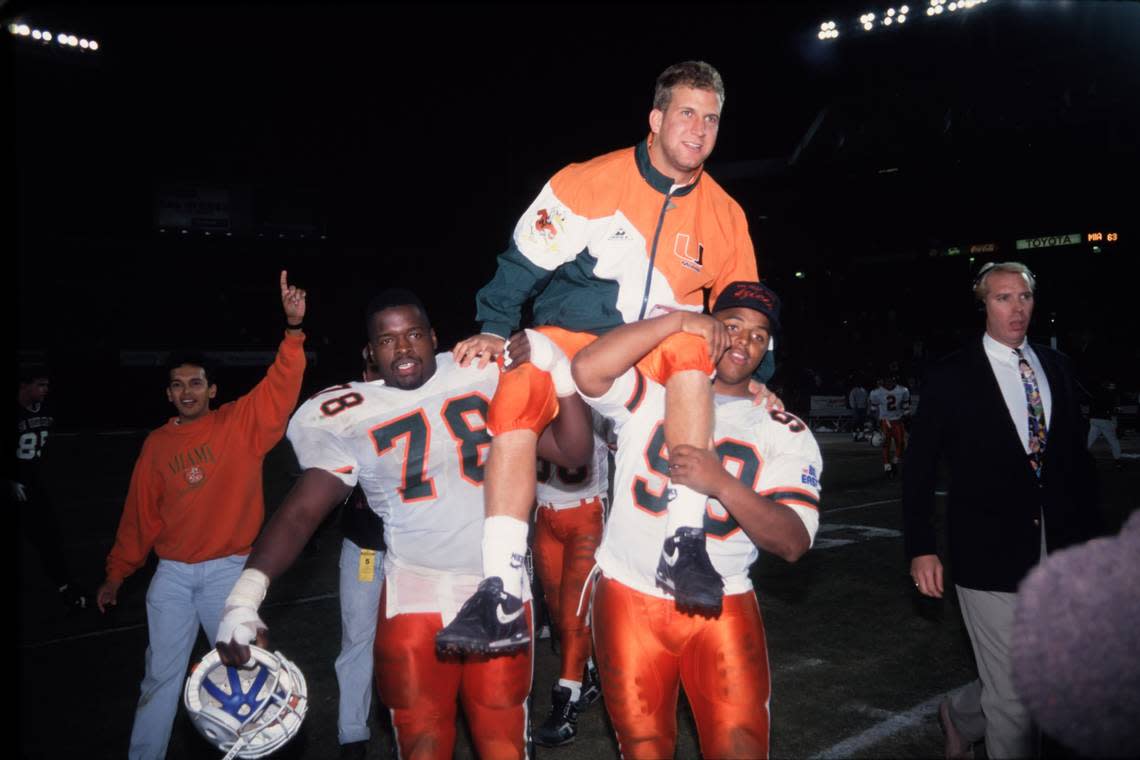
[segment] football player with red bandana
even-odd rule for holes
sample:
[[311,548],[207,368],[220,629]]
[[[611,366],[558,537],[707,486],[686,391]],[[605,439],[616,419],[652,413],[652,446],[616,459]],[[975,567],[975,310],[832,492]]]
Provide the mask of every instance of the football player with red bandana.
[[[772,333],[778,328],[779,300],[771,290],[756,282],[731,283],[714,304],[713,317],[682,312],[619,327],[577,353],[572,376],[592,407],[613,419],[618,437],[613,506],[596,559],[601,572],[592,607],[595,650],[608,710],[623,758],[673,757],[675,747],[678,688],[683,684],[696,721],[701,751],[706,758],[758,758],[768,756],[770,679],[764,627],[748,570],[762,549],[793,562],[809,549],[818,526],[819,481],[822,465],[819,449],[808,427],[794,415],[753,405],[748,380],[768,349]],[[663,430],[664,390],[636,367],[637,360],[671,334],[704,332],[698,321],[715,319],[724,324],[731,343],[717,364],[715,426],[711,451],[690,446],[667,449]],[[667,538],[665,517],[671,483],[682,483],[707,496],[703,526],[681,535],[676,542],[707,540],[709,557],[725,582],[722,611],[712,617],[681,611],[658,585],[657,567],[661,544]],[[670,558],[679,563],[684,555],[675,546]]]

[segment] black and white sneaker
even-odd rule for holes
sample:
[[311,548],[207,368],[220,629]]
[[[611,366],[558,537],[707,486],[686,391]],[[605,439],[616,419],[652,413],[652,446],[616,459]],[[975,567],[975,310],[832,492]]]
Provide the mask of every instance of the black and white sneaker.
[[587,662],[585,670],[585,674],[579,698],[576,704],[576,709],[580,712],[586,709],[596,702],[601,697],[601,691],[600,678],[595,664],[591,662]]
[[493,655],[511,653],[526,646],[530,641],[530,632],[522,600],[505,592],[501,578],[493,576],[483,580],[474,595],[466,601],[453,621],[436,634],[436,650],[439,655],[460,654],[488,654]]
[[719,616],[722,608],[723,592],[723,580],[712,564],[707,552],[704,529],[697,527],[683,527],[677,529],[676,533],[665,540],[656,572],[657,585],[674,596],[678,608],[710,616]]
[[577,733],[577,723],[578,703],[571,700],[571,690],[556,683],[552,689],[552,700],[551,711],[548,717],[536,730],[534,736],[535,741],[538,745],[546,747],[553,747],[565,745],[574,741]]

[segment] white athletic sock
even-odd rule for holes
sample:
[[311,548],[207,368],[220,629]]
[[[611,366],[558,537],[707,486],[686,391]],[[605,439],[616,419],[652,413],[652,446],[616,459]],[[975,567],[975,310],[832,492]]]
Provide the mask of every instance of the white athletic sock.
[[577,681],[573,681],[560,678],[557,685],[570,689],[571,693],[571,702],[576,702],[580,699],[582,683]]
[[505,592],[521,599],[525,574],[525,558],[527,547],[528,524],[510,516],[498,515],[485,518],[483,528],[482,550],[484,578],[497,576],[502,579]]
[[670,481],[668,487],[675,491],[675,498],[668,503],[666,529],[666,536],[672,536],[680,527],[703,527],[704,516],[708,497],[686,486],[677,484]]

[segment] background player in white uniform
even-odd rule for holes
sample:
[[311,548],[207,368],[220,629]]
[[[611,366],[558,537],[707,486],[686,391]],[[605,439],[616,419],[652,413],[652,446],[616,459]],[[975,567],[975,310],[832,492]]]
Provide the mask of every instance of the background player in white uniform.
[[594,447],[591,461],[579,468],[564,469],[539,458],[537,472],[534,553],[536,567],[548,608],[561,640],[561,667],[559,680],[552,686],[552,705],[550,715],[535,731],[535,741],[542,746],[559,746],[573,741],[576,736],[577,713],[591,705],[600,695],[596,668],[592,659],[591,634],[585,610],[579,610],[580,594],[594,564],[594,554],[601,540],[609,475],[609,448],[605,438],[608,421],[594,412]]
[[[671,333],[695,330],[691,320],[708,320],[708,316],[680,313],[619,327],[578,353],[573,365],[574,379],[590,404],[615,420],[619,439],[612,510],[597,557],[602,572],[592,605],[595,647],[607,708],[624,758],[674,756],[678,684],[683,684],[696,721],[703,756],[763,758],[768,754],[770,677],[763,625],[748,571],[760,548],[795,562],[810,546],[818,525],[820,451],[806,425],[792,414],[753,406],[747,381],[765,354],[780,311],[777,295],[757,282],[736,282],[727,287],[714,305],[714,316],[728,328],[730,347],[717,364],[714,446],[712,451],[683,446],[667,452],[663,430],[664,390],[633,367],[638,358]],[[723,610],[714,618],[681,613],[659,586],[658,566],[671,478],[709,496],[702,530],[681,540],[707,540],[709,557],[726,584]]]
[[[884,380],[880,380],[878,386],[869,395],[868,402],[871,413],[877,417],[882,437],[882,458],[884,471],[892,479],[897,473],[897,466],[905,451],[905,430],[904,419],[910,415],[910,397],[909,390],[898,383],[896,376],[892,373]],[[895,449],[894,457],[890,457],[890,448],[893,441]]]
[[[228,601],[216,642],[227,665],[248,661],[247,645],[267,628],[256,613],[271,580],[289,567],[321,520],[359,483],[371,507],[384,519],[386,545],[385,578],[374,650],[377,687],[383,702],[389,707],[402,757],[450,759],[454,742],[456,699],[462,700],[478,753],[485,758],[524,757],[527,743],[526,701],[532,676],[531,649],[497,659],[438,659],[433,637],[481,581],[480,527],[483,519],[482,485],[489,438],[484,415],[499,378],[499,367],[458,368],[449,354],[435,355],[436,339],[423,306],[410,291],[389,290],[372,300],[367,315],[371,356],[382,381],[349,383],[322,391],[302,405],[289,423],[288,436],[305,471],[265,529]],[[544,456],[558,461],[562,455],[551,436],[558,433],[557,422],[540,442]],[[518,604],[506,614],[529,617],[529,604]]]

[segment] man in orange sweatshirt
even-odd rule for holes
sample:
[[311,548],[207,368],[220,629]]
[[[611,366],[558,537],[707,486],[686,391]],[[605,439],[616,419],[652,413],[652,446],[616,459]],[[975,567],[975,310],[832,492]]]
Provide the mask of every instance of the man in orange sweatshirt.
[[115,604],[123,579],[144,565],[152,548],[160,559],[147,594],[148,645],[145,672],[131,735],[129,758],[164,758],[198,626],[210,637],[217,630],[226,597],[240,574],[263,520],[262,463],[264,456],[281,439],[300,392],[305,366],[303,323],[306,308],[305,291],[288,284],[286,271],[280,272],[280,286],[287,326],[273,365],[250,393],[213,411],[209,406],[218,391],[201,359],[175,358],[171,363],[167,396],[179,414],[149,434],[136,463],[114,545],[106,560],[106,579],[96,594],[100,612]]

